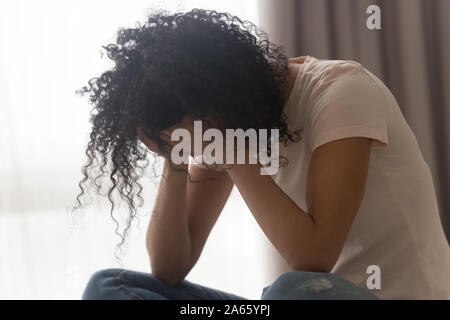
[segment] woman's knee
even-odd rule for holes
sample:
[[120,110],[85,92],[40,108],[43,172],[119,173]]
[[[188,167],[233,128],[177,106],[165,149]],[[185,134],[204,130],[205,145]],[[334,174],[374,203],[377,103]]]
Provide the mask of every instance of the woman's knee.
[[287,271],[281,275],[263,292],[262,299],[282,299],[284,300],[295,299],[293,300],[302,299],[310,300],[321,299],[377,299],[377,297],[365,291],[351,282],[335,274],[318,272],[298,271]]
[[135,300],[154,299],[165,299],[164,295],[159,294],[165,289],[165,285],[151,274],[143,272],[121,269],[117,269],[112,268],[98,271],[93,274],[87,284],[82,297],[83,300],[114,300],[131,299]]
[[113,288],[119,286],[118,277],[122,269],[117,269],[111,268],[97,271],[91,276],[87,284],[82,297],[83,300],[91,300],[108,299],[107,292]]

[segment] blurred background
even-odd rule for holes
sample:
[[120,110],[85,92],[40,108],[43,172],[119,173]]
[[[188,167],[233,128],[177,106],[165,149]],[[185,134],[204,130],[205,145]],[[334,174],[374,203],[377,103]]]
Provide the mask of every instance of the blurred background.
[[[73,218],[69,213],[78,192],[81,168],[85,161],[84,151],[90,130],[88,121],[91,108],[86,98],[76,96],[75,91],[110,66],[110,61],[102,53],[101,46],[114,42],[118,27],[133,27],[136,21],[144,21],[148,10],[188,11],[194,7],[226,11],[254,23],[269,34],[269,40],[284,47],[288,57],[308,55],[326,59],[356,60],[382,79],[395,95],[407,120],[414,132],[433,174],[443,224],[448,238],[450,226],[450,167],[450,60],[450,0],[371,0],[237,0],[218,1],[94,0],[60,1],[5,0],[0,2],[0,299],[79,299],[86,283],[92,273],[103,268],[119,267],[151,272],[145,245],[145,233],[159,181],[150,169],[141,181],[144,187],[145,205],[139,209],[141,214],[118,261],[114,255],[114,249],[120,238],[114,233],[115,225],[109,214],[111,206],[103,199],[94,197],[92,204],[84,208]],[[211,234],[199,261],[187,277],[188,280],[253,299],[259,299],[263,287],[268,285],[287,267],[259,227],[235,188],[225,208]],[[371,5],[378,5],[381,13],[381,29],[369,29],[366,23],[371,14],[366,9]]]

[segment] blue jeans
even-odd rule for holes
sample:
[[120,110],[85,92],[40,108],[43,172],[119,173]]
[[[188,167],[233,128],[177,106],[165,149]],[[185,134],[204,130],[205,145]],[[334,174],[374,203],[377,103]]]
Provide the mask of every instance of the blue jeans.
[[[88,300],[248,300],[236,295],[183,280],[174,287],[168,286],[149,273],[140,272],[121,269],[107,269],[96,272],[91,277],[81,299]],[[375,300],[379,298],[348,281],[334,274],[302,271],[288,271],[279,276],[272,284],[264,288],[260,300],[334,300],[338,299],[355,300]]]

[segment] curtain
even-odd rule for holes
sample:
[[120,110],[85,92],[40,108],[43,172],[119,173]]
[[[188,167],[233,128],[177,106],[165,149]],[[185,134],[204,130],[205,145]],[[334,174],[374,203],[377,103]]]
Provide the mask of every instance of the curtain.
[[[238,1],[113,1],[109,0],[43,1],[9,0],[0,3],[0,299],[79,299],[90,274],[99,269],[120,267],[151,272],[145,246],[145,233],[159,180],[153,178],[151,168],[143,180],[145,205],[139,209],[141,214],[140,223],[135,225],[119,262],[115,259],[114,248],[120,240],[114,233],[115,226],[109,215],[110,205],[105,201],[94,197],[92,204],[76,215],[73,222],[68,214],[78,192],[78,183],[81,177],[81,167],[85,161],[84,151],[90,130],[88,120],[91,107],[87,99],[76,96],[75,91],[110,66],[107,58],[101,58],[101,46],[113,42],[118,27],[132,27],[136,21],[144,21],[147,9],[186,10],[196,7],[226,11],[257,23],[256,0],[246,1],[244,5]],[[201,258],[186,279],[250,298],[259,298],[263,286],[267,285],[261,266],[265,262],[264,248],[269,245],[238,193],[234,190],[206,245]]]
[[[324,59],[356,60],[384,81],[397,99],[404,115],[416,136],[425,159],[430,167],[434,181],[440,210],[441,220],[448,240],[450,237],[450,156],[450,59],[450,1],[446,0],[288,0],[281,1],[269,0],[260,0],[258,7],[261,27],[268,33],[271,41],[284,46],[288,57],[309,55]],[[366,12],[369,5],[377,5],[381,11],[381,29],[368,29],[366,22],[371,14]]]

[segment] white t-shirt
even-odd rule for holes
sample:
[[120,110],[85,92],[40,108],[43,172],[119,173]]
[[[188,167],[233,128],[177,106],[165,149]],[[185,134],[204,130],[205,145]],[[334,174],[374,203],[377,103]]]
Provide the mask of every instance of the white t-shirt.
[[[280,143],[280,154],[288,158],[289,164],[272,177],[279,187],[304,211],[308,211],[305,199],[307,174],[312,153],[318,146],[337,139],[355,136],[373,138],[367,182],[363,199],[337,262],[331,272],[341,276],[383,299],[450,299],[450,250],[441,225],[431,173],[421,153],[415,136],[405,120],[394,97],[385,85],[373,74],[354,61],[325,60],[307,56],[301,65],[292,90],[285,106],[290,130],[302,129],[301,140],[285,147]],[[381,289],[368,290],[367,283],[368,276],[367,268],[372,265],[380,267]]]

